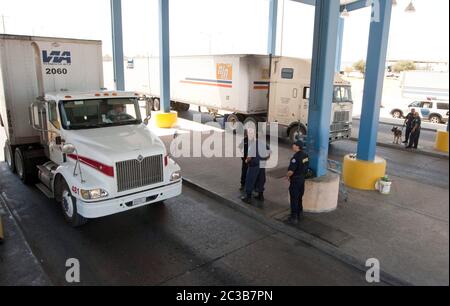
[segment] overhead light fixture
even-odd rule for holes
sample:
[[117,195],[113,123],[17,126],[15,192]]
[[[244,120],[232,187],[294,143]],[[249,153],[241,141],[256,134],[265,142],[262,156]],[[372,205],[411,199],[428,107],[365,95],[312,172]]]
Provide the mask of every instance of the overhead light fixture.
[[414,5],[412,0],[411,0],[410,4],[406,7],[405,12],[408,13],[412,13],[416,12],[416,9]]
[[344,9],[341,14],[341,17],[346,18],[350,16],[350,15],[345,5]]

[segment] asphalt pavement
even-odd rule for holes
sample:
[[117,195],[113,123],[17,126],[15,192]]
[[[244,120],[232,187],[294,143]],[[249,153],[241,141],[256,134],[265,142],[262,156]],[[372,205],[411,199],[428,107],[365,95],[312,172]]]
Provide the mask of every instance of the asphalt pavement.
[[[277,285],[367,285],[363,273],[325,254],[314,248],[266,226],[192,189],[185,188],[182,196],[168,201],[163,205],[151,206],[92,221],[82,228],[73,229],[64,222],[59,207],[35,188],[23,185],[1,162],[0,167],[0,192],[18,223],[30,247],[52,284],[65,286],[66,260],[72,258],[79,259],[81,268],[81,285]],[[0,274],[0,283],[9,281],[3,280]]]

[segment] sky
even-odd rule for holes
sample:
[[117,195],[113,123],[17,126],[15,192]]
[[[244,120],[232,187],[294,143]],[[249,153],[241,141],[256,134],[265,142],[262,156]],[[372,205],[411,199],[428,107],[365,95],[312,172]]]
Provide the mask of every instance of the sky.
[[[170,0],[171,55],[222,54],[266,54],[267,44],[269,4],[268,0]],[[0,0],[0,33],[3,33],[2,14],[7,34],[13,34],[98,39],[103,41],[104,54],[111,54],[110,0]],[[398,6],[394,7],[390,37],[388,59],[420,60],[429,61],[448,61],[449,53],[449,0],[413,0],[418,12],[412,14],[405,13],[404,9],[411,0],[397,0]],[[158,56],[158,0],[123,0],[124,51],[127,56],[146,55]],[[280,0],[277,54],[310,59],[312,52],[314,7],[287,0]],[[346,18],[343,53],[343,62],[352,62],[366,58],[370,18],[370,9],[365,9],[353,12]]]

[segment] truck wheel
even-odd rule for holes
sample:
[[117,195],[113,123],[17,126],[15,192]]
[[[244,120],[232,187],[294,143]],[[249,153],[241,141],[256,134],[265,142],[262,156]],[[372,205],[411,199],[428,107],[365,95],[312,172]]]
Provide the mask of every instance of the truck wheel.
[[5,161],[12,172],[15,173],[16,169],[15,168],[14,158],[13,154],[12,149],[8,142],[6,142],[4,147],[4,151]]
[[146,102],[146,115],[149,116],[150,116],[152,111],[153,111],[154,108],[153,101],[152,99],[147,99]]
[[236,114],[229,114],[227,118],[227,125],[228,129],[226,130],[232,131],[236,131],[240,122],[241,122],[239,118]]
[[293,143],[299,140],[302,140],[305,135],[306,137],[307,132],[305,128],[302,125],[299,129],[298,126],[295,126],[291,128],[289,132],[289,139],[291,143]]
[[176,110],[180,112],[185,112],[189,111],[190,107],[190,104],[182,103],[176,103]]
[[80,227],[84,225],[89,221],[85,218],[78,214],[77,209],[77,198],[73,197],[67,184],[64,180],[61,185],[61,206],[64,216],[66,220],[71,226],[75,227]]
[[14,156],[14,162],[16,169],[17,174],[22,182],[25,184],[29,184],[30,182],[28,167],[26,166],[28,166],[21,149],[17,148],[15,153]]
[[157,98],[156,97],[153,101],[153,109],[156,111],[160,111],[161,109],[161,104],[159,99]]
[[30,185],[35,184],[38,180],[38,172],[37,165],[43,163],[46,159],[39,155],[36,155],[36,151],[32,151],[22,150],[19,146],[15,151],[14,158],[14,162],[17,174],[24,184]]

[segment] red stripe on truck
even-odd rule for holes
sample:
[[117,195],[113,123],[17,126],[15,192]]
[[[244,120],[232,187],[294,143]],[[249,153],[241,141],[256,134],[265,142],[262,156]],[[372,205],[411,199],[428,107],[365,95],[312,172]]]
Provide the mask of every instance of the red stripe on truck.
[[114,167],[103,164],[99,162],[86,157],[78,156],[74,154],[69,154],[68,157],[74,160],[78,160],[82,163],[101,172],[102,173],[110,177],[114,177]]
[[269,86],[254,86],[254,89],[257,90],[268,90],[269,88]]
[[232,85],[216,83],[208,83],[202,82],[186,81],[182,80],[181,83],[188,84],[200,85],[211,86],[226,88],[232,88]]

